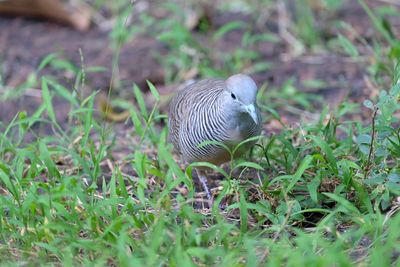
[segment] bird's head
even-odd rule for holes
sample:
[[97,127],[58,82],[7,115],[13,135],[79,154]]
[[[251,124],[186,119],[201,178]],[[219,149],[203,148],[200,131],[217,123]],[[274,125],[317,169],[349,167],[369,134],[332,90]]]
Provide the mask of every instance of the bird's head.
[[256,97],[258,89],[256,84],[252,78],[247,75],[241,74],[237,74],[229,77],[226,81],[226,90],[225,94],[228,102],[231,106],[239,112],[244,113],[248,113],[257,125],[259,123],[256,110]]

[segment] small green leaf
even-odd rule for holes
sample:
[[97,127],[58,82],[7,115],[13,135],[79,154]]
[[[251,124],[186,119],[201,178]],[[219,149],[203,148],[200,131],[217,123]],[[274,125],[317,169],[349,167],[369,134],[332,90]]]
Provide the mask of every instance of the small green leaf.
[[359,54],[357,49],[352,43],[349,39],[344,36],[340,34],[339,34],[337,39],[340,45],[342,46],[346,53],[352,57],[357,57]]
[[337,161],[335,157],[331,148],[326,141],[322,140],[320,137],[316,136],[311,136],[311,138],[317,146],[321,148],[321,149],[325,154],[326,158],[329,163],[329,165],[335,173],[336,174],[338,174],[337,163]]
[[85,71],[88,73],[92,73],[105,72],[109,69],[108,68],[101,66],[92,66],[94,67],[89,67],[85,68]]
[[294,175],[292,175],[292,177],[291,181],[286,190],[289,191],[293,188],[295,184],[299,181],[305,170],[309,168],[313,159],[314,158],[310,155],[307,155],[300,164],[300,165]]
[[360,215],[360,211],[349,201],[342,197],[342,196],[331,193],[322,193],[338,203],[339,204],[348,211],[354,214]]
[[373,105],[372,101],[368,100],[364,100],[363,103],[363,105],[367,108],[371,109],[372,111],[374,108],[374,103]]
[[47,111],[48,115],[53,122],[56,122],[56,118],[52,104],[52,98],[49,91],[47,81],[45,77],[42,77],[42,97]]
[[60,250],[56,247],[47,243],[41,242],[34,242],[34,246],[36,246],[44,249],[50,252],[54,255],[58,255],[60,252]]
[[210,145],[215,146],[219,146],[223,148],[230,153],[232,153],[230,148],[225,144],[221,142],[212,140],[208,140],[204,141],[197,145],[198,149],[199,148],[205,147]]
[[252,162],[242,162],[238,164],[235,166],[235,170],[237,168],[245,167],[263,171],[264,169],[263,167],[256,163]]
[[133,87],[135,97],[141,113],[144,118],[147,118],[148,116],[148,114],[144,98],[142,93],[138,86],[135,83]]
[[392,182],[399,183],[400,181],[400,173],[392,173],[390,174],[389,174],[387,178],[388,178],[388,180]]
[[79,106],[77,99],[70,93],[68,89],[52,80],[48,80],[47,82],[51,85],[56,93],[65,99],[73,105],[75,106]]
[[320,182],[319,178],[316,178],[312,180],[311,183],[307,184],[308,191],[310,194],[311,199],[316,203],[318,202],[318,193],[317,191],[320,184]]
[[257,62],[252,65],[249,71],[249,72],[254,74],[255,73],[263,72],[269,70],[273,67],[273,63],[269,62]]
[[213,36],[213,40],[215,40],[219,39],[225,35],[227,33],[231,31],[245,27],[246,24],[244,22],[240,21],[233,21],[226,24],[225,24],[216,31]]
[[244,192],[240,192],[240,206],[239,204],[240,212],[240,217],[241,223],[240,228],[242,233],[244,233],[247,231],[248,227],[248,216],[247,205],[245,196]]
[[57,55],[58,57],[58,54],[56,53],[52,53],[48,55],[40,62],[40,63],[38,67],[38,71],[40,71],[49,64],[52,60],[56,58]]
[[225,178],[229,179],[229,177],[228,173],[224,172],[226,171],[220,167],[208,162],[194,162],[189,165],[186,171],[187,173],[192,170],[193,167],[207,167],[222,174]]
[[135,128],[135,130],[138,135],[138,136],[142,136],[143,132],[143,128],[144,128],[143,124],[139,116],[138,117],[138,113],[135,108],[131,108],[130,113],[131,117],[130,115],[132,121]]
[[368,134],[360,134],[357,138],[357,143],[360,144],[370,144],[372,140],[371,136]]
[[39,150],[40,154],[39,156],[44,165],[47,169],[50,176],[55,178],[59,178],[60,176],[60,174],[49,152],[48,148],[46,144],[42,139],[39,144]]
[[151,92],[153,96],[157,102],[160,101],[160,96],[156,88],[150,81],[146,80],[146,81]]

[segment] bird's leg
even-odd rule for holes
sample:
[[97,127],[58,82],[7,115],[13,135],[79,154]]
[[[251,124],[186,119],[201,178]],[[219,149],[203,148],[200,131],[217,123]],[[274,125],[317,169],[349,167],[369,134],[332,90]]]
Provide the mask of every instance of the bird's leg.
[[213,200],[209,189],[207,183],[207,177],[206,177],[204,172],[196,169],[197,174],[200,181],[203,187],[203,188],[206,193],[208,200],[212,201],[211,202],[211,204]]

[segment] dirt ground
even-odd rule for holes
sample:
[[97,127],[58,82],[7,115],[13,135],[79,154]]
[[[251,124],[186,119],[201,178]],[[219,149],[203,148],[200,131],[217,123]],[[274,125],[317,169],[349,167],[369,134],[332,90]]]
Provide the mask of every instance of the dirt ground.
[[[35,72],[41,61],[48,55],[55,52],[77,66],[81,66],[81,57],[79,49],[82,53],[85,67],[102,66],[107,68],[106,72],[88,73],[86,80],[86,91],[101,90],[107,91],[110,87],[111,69],[113,52],[109,45],[109,32],[94,25],[86,32],[80,32],[68,27],[59,25],[48,21],[30,19],[19,17],[0,17],[0,51],[1,81],[4,86],[11,88],[17,87],[23,83],[31,73]],[[301,90],[321,95],[334,108],[345,98],[358,101],[374,94],[375,89],[369,82],[366,76],[366,66],[370,59],[367,51],[356,60],[350,58],[341,53],[333,54],[325,51],[309,53],[294,57],[289,54],[290,47],[283,39],[276,43],[262,43],[256,47],[264,60],[273,64],[272,70],[252,75],[259,85],[267,81],[270,87],[279,87],[290,77],[296,77],[295,85]],[[136,37],[121,48],[119,67],[119,76],[122,82],[130,89],[132,83],[137,83],[144,91],[146,79],[154,83],[162,93],[170,93],[177,89],[177,85],[164,85],[164,70],[156,58],[157,54],[168,53],[166,46],[154,39],[143,34]],[[352,25],[357,33],[367,40],[375,35],[370,20],[357,1],[349,1],[334,15],[336,20],[344,21]],[[32,88],[24,92],[22,97],[0,102],[0,120],[4,122],[10,121],[18,111],[25,110],[31,115],[41,102],[39,84],[36,88]],[[234,44],[239,43],[242,34],[241,30],[235,30],[228,34],[216,44],[216,49],[234,49]],[[217,28],[230,20],[237,19],[249,20],[248,16],[241,14],[218,14],[214,12],[212,20],[213,27]],[[50,73],[60,79],[67,87],[72,88],[74,81],[70,73],[63,71],[57,71],[47,68],[41,73]],[[59,99],[55,98],[55,106],[57,106],[57,116],[60,123],[66,122],[67,117],[68,105]],[[317,25],[323,30],[326,41],[336,36],[337,30],[322,20]],[[301,82],[305,80],[321,80],[325,82],[324,88],[309,88]],[[267,20],[265,27],[273,33],[277,33],[277,26],[275,20]],[[195,36],[206,45],[204,35],[194,31]],[[368,2],[373,6],[383,4],[377,0]],[[393,21],[393,28],[396,29],[395,25],[400,25],[400,21]],[[355,39],[353,35],[348,35],[350,39]]]

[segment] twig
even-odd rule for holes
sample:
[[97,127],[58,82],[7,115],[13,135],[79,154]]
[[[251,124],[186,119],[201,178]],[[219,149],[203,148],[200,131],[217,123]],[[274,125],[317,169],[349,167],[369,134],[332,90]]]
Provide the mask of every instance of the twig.
[[399,198],[398,196],[395,202],[395,206],[391,207],[390,211],[386,214],[384,219],[382,225],[385,225],[392,216],[400,210],[400,203]]
[[379,109],[380,108],[375,108],[372,118],[372,126],[371,141],[370,146],[367,163],[365,167],[364,179],[366,179],[367,176],[371,167],[371,161],[373,149],[373,146],[375,138],[375,121],[377,113]]
[[378,0],[378,1],[389,4],[394,5],[400,5],[400,2],[399,4],[398,0]]

